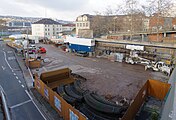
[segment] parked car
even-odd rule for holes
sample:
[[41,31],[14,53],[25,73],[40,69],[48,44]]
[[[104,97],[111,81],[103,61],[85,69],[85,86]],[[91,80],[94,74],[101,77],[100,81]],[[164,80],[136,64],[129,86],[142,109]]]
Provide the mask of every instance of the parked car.
[[39,47],[38,52],[39,53],[46,53],[46,49],[43,47]]
[[33,49],[29,48],[29,54],[31,54],[36,53],[36,49]]

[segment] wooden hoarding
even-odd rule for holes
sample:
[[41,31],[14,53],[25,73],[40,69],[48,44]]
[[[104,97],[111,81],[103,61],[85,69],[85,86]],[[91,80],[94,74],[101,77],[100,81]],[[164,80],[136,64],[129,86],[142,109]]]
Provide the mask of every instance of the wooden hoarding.
[[69,104],[61,97],[55,92],[40,80],[36,78],[35,81],[35,87],[40,94],[47,100],[54,109],[58,112],[60,116],[64,118],[64,120],[87,120],[87,119],[84,115],[74,108]]

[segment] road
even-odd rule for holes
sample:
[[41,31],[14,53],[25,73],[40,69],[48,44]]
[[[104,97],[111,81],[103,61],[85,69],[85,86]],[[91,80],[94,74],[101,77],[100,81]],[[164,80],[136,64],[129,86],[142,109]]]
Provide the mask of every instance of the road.
[[34,102],[27,89],[23,75],[21,70],[17,62],[12,49],[8,47],[7,47],[5,43],[0,41],[0,80],[0,84],[4,90],[7,100],[8,108],[9,106],[12,117],[13,120],[45,120],[45,118],[38,108]]

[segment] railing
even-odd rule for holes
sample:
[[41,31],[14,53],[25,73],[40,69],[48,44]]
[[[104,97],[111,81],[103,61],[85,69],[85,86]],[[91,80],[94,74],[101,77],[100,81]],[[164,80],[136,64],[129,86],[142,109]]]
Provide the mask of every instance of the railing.
[[11,120],[10,114],[7,104],[6,100],[5,93],[1,85],[0,86],[0,93],[2,100],[3,107],[5,112],[5,116],[6,120]]

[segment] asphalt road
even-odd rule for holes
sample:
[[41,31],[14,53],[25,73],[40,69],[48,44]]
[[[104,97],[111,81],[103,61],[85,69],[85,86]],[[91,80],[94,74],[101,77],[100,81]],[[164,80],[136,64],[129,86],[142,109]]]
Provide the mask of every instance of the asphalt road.
[[28,92],[26,87],[24,78],[21,70],[17,62],[12,49],[6,46],[7,45],[3,42],[0,42],[0,84],[4,90],[6,95],[8,107],[10,108],[10,111],[12,115],[12,119],[15,120],[45,120],[44,116],[42,114],[39,110],[35,103],[34,103],[32,98]]

